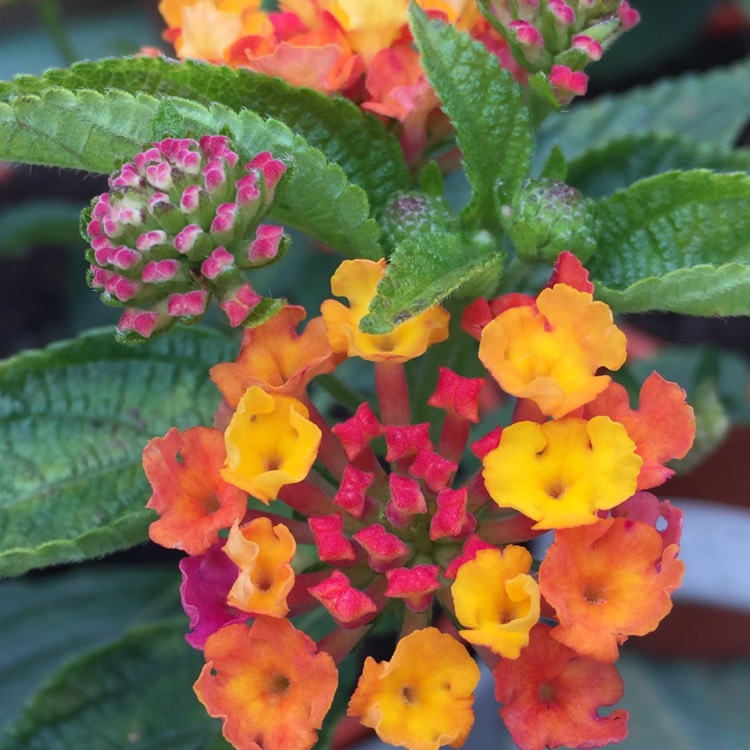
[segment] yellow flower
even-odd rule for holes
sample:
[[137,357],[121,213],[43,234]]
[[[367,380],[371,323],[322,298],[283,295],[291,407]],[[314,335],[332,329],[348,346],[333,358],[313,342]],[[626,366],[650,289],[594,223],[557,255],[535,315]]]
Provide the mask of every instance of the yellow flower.
[[273,525],[269,518],[260,517],[241,527],[238,521],[234,522],[222,551],[239,567],[239,575],[227,597],[227,604],[255,615],[268,615],[274,617],[284,617],[289,611],[286,599],[294,584],[295,576],[291,565],[296,549],[295,538],[284,524]]
[[348,40],[354,50],[362,56],[367,64],[381,49],[389,47],[402,33],[408,23],[406,0],[334,0],[331,4],[330,11],[347,33]]
[[504,391],[512,395],[534,401],[544,414],[557,419],[592,400],[608,386],[611,377],[595,374],[601,366],[615,371],[624,363],[626,356],[626,337],[613,323],[611,310],[605,303],[593,301],[591,294],[579,291],[564,283],[543,290],[537,297],[536,304],[512,307],[502,312],[483,329],[478,356]]
[[588,421],[572,418],[538,424],[534,422],[517,422],[504,430],[499,445],[485,456],[483,474],[488,492],[499,506],[514,508],[537,522],[533,529],[564,528],[594,523],[597,519],[596,511],[613,508],[633,494],[642,462],[624,426],[602,415]]
[[464,743],[473,723],[473,692],[479,679],[479,669],[464,647],[451,636],[431,627],[415,631],[399,641],[390,662],[376,662],[371,656],[366,659],[361,677],[349,704],[348,715],[361,717],[361,723],[374,729],[383,741],[412,750],[434,750],[447,744],[458,748]]
[[449,313],[436,305],[400,324],[388,334],[377,335],[360,332],[359,326],[361,319],[367,314],[369,306],[375,295],[377,286],[385,274],[386,266],[385,259],[377,262],[361,259],[343,262],[332,277],[331,288],[334,295],[346,297],[350,303],[349,308],[335,300],[326,300],[321,307],[321,313],[328,329],[328,340],[334,352],[346,352],[348,357],[357,356],[369,361],[380,361],[403,362],[422,355],[430,345],[445,340],[448,336]]
[[475,645],[484,646],[503,657],[516,660],[529,640],[529,632],[539,619],[540,609],[540,599],[539,586],[529,573],[532,561],[532,555],[523,547],[508,545],[502,551],[497,549],[484,549],[479,551],[475,558],[460,566],[451,589],[457,618],[468,629],[459,631],[462,638]]
[[266,504],[273,500],[282,486],[302,481],[307,475],[316,457],[321,438],[321,430],[308,419],[309,413],[304,404],[292,397],[279,394],[267,394],[261,387],[253,386],[246,391],[225,433],[227,460],[221,474],[225,481],[248,492]]

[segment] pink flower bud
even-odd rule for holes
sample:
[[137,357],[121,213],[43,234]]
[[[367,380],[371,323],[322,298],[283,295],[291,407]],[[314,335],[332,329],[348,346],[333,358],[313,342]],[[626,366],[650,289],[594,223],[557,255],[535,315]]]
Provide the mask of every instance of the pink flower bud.
[[549,81],[555,89],[558,99],[562,104],[566,104],[570,102],[575,95],[582,95],[586,93],[588,81],[588,77],[583,71],[572,71],[567,65],[553,65],[549,77]]
[[151,261],[144,266],[141,276],[141,280],[145,283],[161,283],[173,280],[180,270],[180,265],[179,261],[172,259],[166,259],[159,261]]
[[390,462],[415,457],[420,450],[432,448],[429,436],[429,423],[421,423],[416,425],[390,426],[384,427],[387,449],[386,460]]
[[223,233],[230,232],[234,227],[235,220],[238,210],[237,204],[233,203],[223,203],[217,207],[215,217],[212,222],[210,229],[211,233]]
[[223,162],[217,159],[209,162],[203,169],[203,173],[205,188],[210,196],[227,183],[227,176]]
[[485,436],[471,443],[470,450],[475,456],[481,460],[490,452],[498,447],[500,442],[502,431],[502,427],[498,426]]
[[201,264],[201,274],[208,279],[213,280],[225,271],[232,268],[235,260],[233,255],[226,250],[222,245],[214,250],[208,258]]
[[603,52],[601,44],[589,36],[583,35],[575,35],[572,40],[573,48],[580,51],[584,52],[591,61],[597,61],[601,59]]
[[180,209],[185,213],[193,213],[199,208],[202,189],[199,185],[189,185],[183,192],[180,201]]
[[366,493],[374,480],[374,474],[356,468],[350,464],[346,464],[339,488],[334,497],[334,503],[356,518],[360,518],[364,510]]
[[155,192],[149,199],[147,205],[150,214],[152,215],[161,207],[172,205],[169,196],[163,192]]
[[180,231],[175,237],[173,241],[173,245],[177,251],[183,254],[187,254],[193,247],[198,237],[202,235],[203,231],[199,225],[195,224],[190,224]]
[[146,169],[146,179],[151,186],[159,190],[168,190],[173,187],[172,173],[172,169],[168,162],[161,161],[160,163],[149,165]]
[[439,493],[437,499],[437,510],[431,519],[430,528],[430,538],[434,541],[446,537],[456,539],[468,536],[476,529],[476,518],[466,510],[467,500],[467,491],[465,487],[456,490],[446,489]]
[[233,168],[237,163],[239,158],[237,154],[228,147],[229,141],[227,137],[218,135],[217,136],[205,135],[200,140],[199,144],[201,149],[209,160],[218,159],[225,159]]
[[253,262],[272,259],[278,254],[280,242],[283,236],[283,228],[271,225],[260,225],[257,230],[256,234],[256,238],[250,245],[248,256],[249,260]]
[[154,311],[145,311],[131,308],[124,311],[117,326],[119,333],[124,334],[133,331],[137,333],[144,338],[150,337],[155,330],[161,317],[159,313]]
[[128,248],[124,246],[120,246],[110,253],[109,262],[112,265],[122,270],[126,270],[138,264],[142,261],[142,257],[140,253],[135,250]]
[[186,316],[196,316],[201,315],[205,312],[208,301],[208,292],[204,290],[198,290],[185,293],[176,293],[169,296],[167,302],[167,311],[169,315],[173,317]]
[[372,620],[377,613],[378,608],[374,601],[365,593],[353,588],[347,576],[339,570],[335,570],[329,578],[314,586],[308,588],[308,592],[325,607],[339,626],[345,628],[355,628]]
[[114,273],[108,270],[92,264],[90,267],[91,273],[91,286],[96,289],[104,289],[108,281]]
[[410,554],[410,550],[400,538],[386,531],[382,524],[373,524],[353,534],[355,539],[367,553],[370,567],[375,571],[381,573],[389,569],[400,565],[407,560]]
[[252,310],[257,306],[263,298],[254,291],[249,283],[245,282],[239,287],[232,291],[227,293],[219,305],[227,317],[231,326],[235,327],[243,323]]
[[104,291],[122,302],[127,302],[138,294],[141,288],[141,284],[137,281],[128,279],[115,273],[107,280]]
[[427,512],[427,505],[419,483],[415,479],[395,474],[389,474],[390,498],[386,505],[385,513],[388,520],[393,526],[403,528],[411,525],[413,517]]
[[388,583],[385,595],[391,598],[399,598],[404,600],[407,607],[415,612],[423,612],[431,605],[434,591],[440,588],[439,574],[440,570],[438,565],[421,564],[410,569],[402,567],[389,570],[385,573]]
[[236,185],[237,192],[236,195],[236,201],[238,205],[242,206],[259,198],[260,194],[257,177],[255,173],[250,173],[237,180]]
[[356,552],[352,544],[343,534],[343,519],[340,513],[326,516],[309,517],[308,522],[314,536],[320,559],[325,562],[334,565],[344,565],[353,563],[356,558]]
[[617,15],[622,25],[624,31],[630,30],[640,22],[640,14],[636,9],[632,8],[627,0],[623,0],[622,4],[617,8]]
[[457,468],[456,464],[444,458],[439,454],[429,449],[421,449],[409,467],[409,473],[418,478],[422,478],[430,489],[436,492],[443,490],[449,483]]
[[548,0],[548,8],[560,25],[571,26],[575,23],[576,17],[574,9],[563,0]]
[[285,164],[279,160],[273,158],[269,152],[262,152],[252,159],[245,167],[260,170],[263,175],[265,185],[268,190],[272,189],[277,185],[287,168]]
[[519,43],[523,45],[539,49],[544,49],[544,40],[540,31],[530,22],[522,20],[511,21],[508,27],[513,30]]
[[428,401],[429,406],[440,408],[457,415],[470,422],[475,423],[479,421],[478,408],[480,392],[486,381],[482,378],[466,378],[445,367],[438,367],[439,375],[436,389]]
[[139,153],[135,156],[134,161],[137,170],[140,172],[144,171],[147,165],[161,161],[162,156],[158,148],[152,147],[143,152]]
[[352,417],[340,423],[331,429],[339,440],[345,452],[348,461],[354,461],[370,443],[373,439],[383,434],[383,427],[377,419],[367,403],[362,403]]
[[136,248],[141,252],[146,252],[152,249],[156,246],[166,244],[167,242],[167,234],[162,230],[151,230],[140,235],[136,241]]

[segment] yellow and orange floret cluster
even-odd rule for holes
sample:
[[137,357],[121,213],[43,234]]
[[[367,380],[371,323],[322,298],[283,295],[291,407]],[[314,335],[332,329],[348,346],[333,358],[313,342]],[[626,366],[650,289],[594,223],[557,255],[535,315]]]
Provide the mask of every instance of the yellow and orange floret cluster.
[[[192,627],[186,640],[205,652],[206,664],[194,688],[210,715],[222,718],[225,738],[239,750],[301,750],[312,746],[338,686],[337,665],[387,612],[401,622],[398,642],[388,662],[366,658],[347,711],[389,743],[415,750],[461,746],[473,725],[473,693],[480,675],[470,648],[493,669],[501,715],[522,750],[563,745],[593,747],[620,740],[627,734],[625,711],[599,712],[620,700],[623,684],[613,664],[625,639],[652,631],[671,608],[670,594],[680,585],[684,565],[677,559],[682,513],[648,492],[671,474],[665,463],[688,452],[694,433],[694,417],[681,389],[654,374],[644,383],[637,409],[608,374],[624,364],[626,341],[605,304],[594,300],[587,274],[572,253],[561,254],[548,284],[535,298],[516,294],[472,303],[462,314],[462,330],[479,338],[479,356],[489,376],[469,379],[442,367],[429,404],[440,418],[436,434],[429,423],[411,424],[411,405],[404,364],[448,337],[448,313],[436,305],[384,335],[363,334],[358,328],[387,265],[364,260],[345,261],[332,278],[333,295],[348,298],[348,306],[331,298],[300,333],[304,309],[290,305],[261,326],[247,331],[237,361],[215,365],[210,374],[225,398],[213,426],[171,431],[146,446],[143,465],[154,490],[149,505],[160,515],[150,528],[154,542],[184,551],[182,599]],[[332,427],[309,398],[309,382],[333,370],[349,356],[374,363],[376,397]],[[480,391],[498,388],[517,400],[511,425],[495,427],[469,446],[482,465],[473,475],[463,460],[470,429],[481,420]],[[297,627],[299,617],[321,605],[330,615],[328,632],[315,642]],[[554,529],[554,540],[538,566],[523,542]]]
[[[408,0],[279,0],[277,12],[263,10],[261,0],[162,0],[158,6],[166,23],[165,39],[174,45],[178,57],[249,69],[284,80],[297,87],[308,87],[327,95],[342,94],[365,109],[398,126],[401,142],[408,161],[413,164],[428,145],[441,142],[450,131],[449,122],[439,110],[437,97],[426,79],[408,27]],[[428,15],[452,25],[483,44],[520,83],[524,83],[530,71],[541,70],[548,74],[556,94],[563,104],[586,92],[587,76],[580,68],[601,57],[603,40],[638,23],[639,15],[625,2],[612,3],[553,0],[545,6],[536,0],[523,0],[515,5],[505,2],[491,3],[498,22],[507,30],[501,35],[481,14],[474,0],[415,0]]]

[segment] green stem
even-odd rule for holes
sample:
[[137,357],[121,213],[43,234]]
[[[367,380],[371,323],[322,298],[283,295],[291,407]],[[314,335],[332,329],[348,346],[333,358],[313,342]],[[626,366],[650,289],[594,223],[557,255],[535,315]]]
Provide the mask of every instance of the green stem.
[[69,65],[76,61],[78,57],[62,22],[62,17],[59,0],[38,0],[39,12],[39,17],[55,46],[64,63]]

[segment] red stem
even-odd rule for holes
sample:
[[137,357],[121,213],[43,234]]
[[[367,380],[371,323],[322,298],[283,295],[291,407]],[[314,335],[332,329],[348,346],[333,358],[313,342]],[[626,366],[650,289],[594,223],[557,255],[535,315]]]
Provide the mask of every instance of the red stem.
[[409,392],[405,370],[403,363],[384,360],[375,362],[375,382],[382,423],[388,425],[408,425],[411,421],[411,414]]

